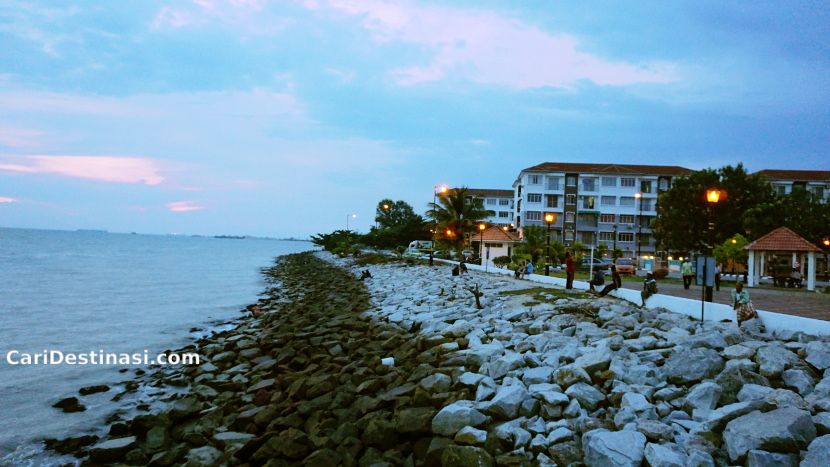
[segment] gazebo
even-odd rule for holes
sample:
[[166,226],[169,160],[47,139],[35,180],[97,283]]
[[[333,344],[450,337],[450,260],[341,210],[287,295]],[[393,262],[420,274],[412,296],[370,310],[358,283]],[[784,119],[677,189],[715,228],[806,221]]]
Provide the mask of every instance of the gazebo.
[[803,278],[805,270],[805,258],[807,265],[807,290],[815,291],[816,265],[815,254],[823,251],[816,246],[786,227],[780,227],[746,245],[743,249],[748,250],[748,286],[752,287],[759,283],[760,278],[767,270],[766,260],[769,253],[791,255],[788,272],[797,265]]

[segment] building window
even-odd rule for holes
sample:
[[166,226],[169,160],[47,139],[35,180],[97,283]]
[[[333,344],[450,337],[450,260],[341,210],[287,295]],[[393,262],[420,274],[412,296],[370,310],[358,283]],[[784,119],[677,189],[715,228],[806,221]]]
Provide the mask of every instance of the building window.
[[623,187],[634,187],[635,185],[635,178],[627,178],[625,177],[620,179],[620,186]]
[[576,203],[576,195],[571,194],[567,194],[569,195],[566,195],[566,204],[569,205],[575,205]]
[[595,196],[580,196],[581,201],[582,209],[594,209],[595,205]]
[[565,215],[565,222],[570,223],[574,222],[574,213],[572,212],[566,212]]
[[596,191],[596,183],[597,179],[595,178],[583,178],[582,181],[582,190],[591,192]]
[[575,187],[577,184],[577,177],[572,175],[566,177],[566,182],[567,186],[571,187]]
[[503,244],[501,243],[488,243],[485,245],[489,248],[503,248]]
[[820,199],[820,200],[824,198],[825,187],[823,186],[817,186],[813,188],[813,190],[814,196]]
[[618,240],[621,242],[633,242],[634,240],[634,233],[630,232],[622,232],[618,234]]
[[652,181],[648,180],[641,180],[640,185],[640,189],[641,193],[652,193]]
[[528,193],[527,198],[528,203],[541,203],[542,199],[542,194]]
[[635,216],[633,215],[620,215],[619,218],[619,223],[622,224],[629,224],[633,225],[635,222]]
[[486,199],[486,204],[489,205],[496,205],[496,200],[494,199]]
[[670,188],[669,179],[663,178],[661,178],[658,183],[659,183],[659,190],[664,191],[668,190]]
[[509,215],[510,213],[506,211],[499,211],[498,213],[498,217],[501,218],[509,218]]
[[550,176],[546,177],[546,189],[549,190],[560,190],[561,188],[561,177],[553,177]]
[[565,241],[570,242],[572,242],[574,238],[574,231],[569,229],[565,231]]
[[601,214],[600,217],[600,222],[603,223],[614,223],[615,221],[615,214]]
[[546,195],[546,207],[550,208],[554,208],[558,207],[558,202],[559,196],[557,195]]
[[615,206],[616,204],[616,197],[614,196],[602,196],[601,199],[601,205],[606,206]]
[[527,211],[526,214],[526,219],[529,221],[540,221],[542,217],[541,216],[541,211]]
[[619,205],[622,206],[626,206],[630,207],[635,205],[635,198],[633,197],[620,197],[620,201]]
[[642,205],[641,210],[646,211],[652,211],[654,208],[654,199],[651,199],[641,198],[641,201]]
[[529,175],[528,180],[529,178],[529,184],[536,185],[537,185],[541,183],[541,176],[539,175]]
[[499,205],[501,206],[505,206],[509,205],[509,201],[511,200],[505,199],[500,199],[499,201]]
[[605,187],[616,187],[617,185],[617,178],[615,177],[602,177],[602,186]]
[[776,194],[780,196],[784,196],[786,193],[786,185],[780,184],[778,184],[773,186]]
[[614,233],[612,232],[605,231],[602,231],[598,232],[598,238],[600,241],[604,241],[613,242],[614,238]]

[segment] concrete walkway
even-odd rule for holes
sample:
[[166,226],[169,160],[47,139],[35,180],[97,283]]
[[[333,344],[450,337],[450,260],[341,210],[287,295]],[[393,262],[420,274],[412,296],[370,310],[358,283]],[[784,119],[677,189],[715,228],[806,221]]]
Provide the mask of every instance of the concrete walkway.
[[[810,318],[830,321],[830,295],[800,290],[753,288],[746,288],[749,292],[752,302],[757,309]],[[668,283],[662,283],[658,282],[659,293],[669,295],[691,299],[700,300],[702,294],[700,286],[692,285],[689,290],[684,289],[682,284]],[[731,305],[731,292],[734,288],[734,283],[728,283],[722,284],[720,291],[714,291],[713,302],[722,304]],[[638,283],[624,282],[623,288],[640,290],[642,286]]]

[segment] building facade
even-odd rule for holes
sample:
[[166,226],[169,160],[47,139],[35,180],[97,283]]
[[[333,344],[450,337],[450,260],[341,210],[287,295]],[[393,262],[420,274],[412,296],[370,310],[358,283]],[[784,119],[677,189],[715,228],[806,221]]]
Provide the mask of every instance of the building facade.
[[765,176],[771,184],[777,195],[782,196],[790,193],[794,190],[803,189],[811,193],[825,202],[830,202],[830,171],[785,170],[767,169],[756,172],[756,174]]
[[520,234],[522,229],[531,225],[547,227],[545,220],[547,214],[554,214],[556,220],[550,225],[552,238],[570,246],[577,240],[587,248],[606,244],[610,252],[615,247],[621,250],[624,257],[637,257],[638,250],[641,258],[655,255],[658,250],[650,226],[657,213],[656,208],[658,194],[669,189],[674,179],[689,174],[691,170],[677,166],[638,165],[547,162],[522,170],[513,184],[514,207],[513,221]]
[[513,190],[505,189],[485,189],[467,188],[467,195],[472,198],[482,199],[484,209],[493,213],[484,220],[488,223],[503,226],[511,226],[514,222],[514,194]]

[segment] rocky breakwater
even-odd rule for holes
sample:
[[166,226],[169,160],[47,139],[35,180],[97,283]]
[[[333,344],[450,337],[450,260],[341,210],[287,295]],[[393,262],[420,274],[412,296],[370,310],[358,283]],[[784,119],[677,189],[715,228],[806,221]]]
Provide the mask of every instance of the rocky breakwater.
[[[411,375],[406,381],[415,387],[412,399],[438,409],[420,443],[428,443],[427,458],[446,465],[718,466],[829,465],[830,449],[830,344],[805,332],[770,335],[756,319],[740,327],[730,323],[700,323],[669,311],[639,309],[612,298],[599,299],[555,289],[513,290],[529,283],[475,273],[451,278],[448,269],[388,264],[368,266],[373,278],[367,281],[374,305],[369,313],[376,318],[417,334],[417,357],[425,373]],[[467,289],[476,283],[484,293],[484,309],[477,309]],[[416,448],[415,465],[425,459]],[[346,267],[350,261],[328,258]]]

